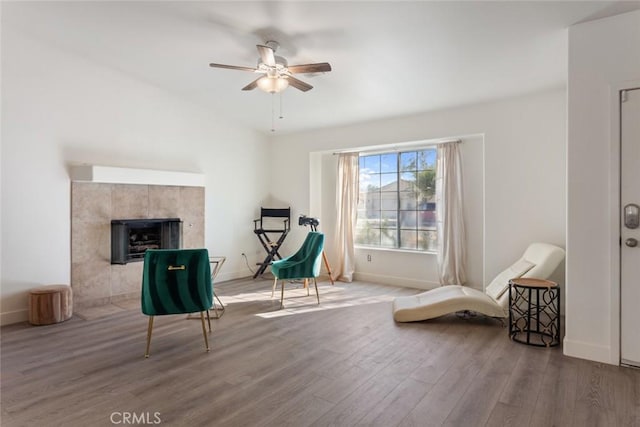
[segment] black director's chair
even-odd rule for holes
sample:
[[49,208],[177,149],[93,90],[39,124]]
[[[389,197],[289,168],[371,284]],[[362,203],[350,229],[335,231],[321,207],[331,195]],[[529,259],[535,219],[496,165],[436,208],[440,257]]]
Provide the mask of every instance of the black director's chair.
[[261,208],[260,218],[254,220],[254,231],[267,254],[263,262],[256,264],[260,266],[253,276],[254,279],[265,272],[266,269],[276,257],[281,260],[282,258],[278,251],[290,230],[290,208],[275,209],[273,208]]

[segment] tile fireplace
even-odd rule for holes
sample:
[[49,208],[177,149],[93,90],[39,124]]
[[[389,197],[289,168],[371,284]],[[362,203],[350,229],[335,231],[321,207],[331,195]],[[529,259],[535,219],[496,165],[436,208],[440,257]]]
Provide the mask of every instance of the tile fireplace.
[[[97,306],[131,298],[139,298],[143,263],[139,261],[145,247],[155,247],[159,236],[160,245],[176,246],[183,248],[204,248],[204,213],[205,191],[203,187],[132,184],[117,184],[71,181],[71,284],[74,294],[74,306],[79,308]],[[112,248],[113,228],[124,230],[123,238],[116,244],[124,255],[114,258]],[[157,222],[166,223],[158,230]]]

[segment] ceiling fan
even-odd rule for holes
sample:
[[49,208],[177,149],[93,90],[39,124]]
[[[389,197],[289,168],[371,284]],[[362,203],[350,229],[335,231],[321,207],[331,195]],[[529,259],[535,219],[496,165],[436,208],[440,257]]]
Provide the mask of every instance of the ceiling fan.
[[211,67],[237,70],[248,71],[260,74],[258,78],[241,89],[245,91],[252,90],[257,87],[266,92],[273,93],[277,93],[282,91],[290,85],[295,88],[304,92],[313,88],[313,86],[293,76],[293,74],[299,74],[323,72],[328,72],[332,70],[330,64],[326,62],[309,64],[295,65],[288,65],[286,59],[275,54],[279,44],[274,41],[268,41],[263,45],[256,45],[257,49],[260,56],[258,60],[257,67],[253,68],[249,67],[210,63]]

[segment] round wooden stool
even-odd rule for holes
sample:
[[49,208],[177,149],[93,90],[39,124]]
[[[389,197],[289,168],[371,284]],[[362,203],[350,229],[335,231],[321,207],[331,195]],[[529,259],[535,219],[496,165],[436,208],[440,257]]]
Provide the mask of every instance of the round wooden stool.
[[33,325],[47,325],[62,322],[71,318],[73,309],[72,294],[72,290],[70,286],[66,285],[50,285],[40,287],[30,290],[29,295],[29,323]]

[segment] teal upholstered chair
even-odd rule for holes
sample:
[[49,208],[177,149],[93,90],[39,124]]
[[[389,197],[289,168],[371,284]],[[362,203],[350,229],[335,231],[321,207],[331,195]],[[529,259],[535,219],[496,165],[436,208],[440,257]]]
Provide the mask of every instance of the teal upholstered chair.
[[322,258],[321,257],[324,245],[324,234],[317,232],[309,232],[302,246],[295,254],[272,263],[271,267],[271,271],[275,277],[272,292],[272,297],[279,279],[281,282],[281,308],[283,308],[284,290],[284,286],[285,280],[292,279],[313,279],[315,287],[318,303],[320,303],[316,278],[319,276]]
[[202,327],[206,350],[209,351],[208,341],[204,318],[205,311],[211,332],[211,327],[208,310],[212,305],[212,285],[208,253],[207,249],[166,249],[162,250],[146,250],[144,258],[141,303],[142,312],[149,317],[145,357],[149,357],[150,342],[152,333],[154,316],[200,312]]

